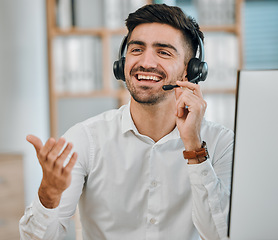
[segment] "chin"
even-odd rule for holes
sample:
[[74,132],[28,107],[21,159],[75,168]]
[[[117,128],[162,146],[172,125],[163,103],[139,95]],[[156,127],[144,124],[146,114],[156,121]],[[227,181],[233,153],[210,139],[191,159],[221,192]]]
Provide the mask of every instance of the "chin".
[[154,105],[162,102],[166,99],[166,95],[165,94],[161,95],[142,96],[140,96],[137,94],[135,94],[131,93],[132,98],[137,102],[141,104],[148,105]]

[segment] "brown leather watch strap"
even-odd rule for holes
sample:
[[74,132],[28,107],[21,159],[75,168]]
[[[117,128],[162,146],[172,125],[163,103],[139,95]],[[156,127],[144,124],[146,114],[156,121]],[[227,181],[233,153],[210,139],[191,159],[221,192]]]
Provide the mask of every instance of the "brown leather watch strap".
[[192,159],[197,159],[199,163],[203,162],[204,161],[209,157],[206,145],[206,142],[203,141],[200,149],[193,151],[183,151],[184,158],[189,160]]

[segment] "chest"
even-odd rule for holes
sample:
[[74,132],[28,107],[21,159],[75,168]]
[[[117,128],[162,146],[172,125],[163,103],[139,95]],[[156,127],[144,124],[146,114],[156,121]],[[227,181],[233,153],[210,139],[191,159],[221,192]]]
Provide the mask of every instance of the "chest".
[[190,197],[191,192],[187,170],[187,165],[182,155],[183,145],[179,139],[171,140],[161,144],[157,144],[142,140],[135,137],[125,139],[119,139],[119,141],[106,140],[100,147],[95,149],[95,154],[93,166],[87,179],[85,192],[87,198],[96,205],[103,206],[105,202],[107,208],[111,211],[116,211],[126,212],[148,208],[152,201],[160,210],[164,210],[176,205]]

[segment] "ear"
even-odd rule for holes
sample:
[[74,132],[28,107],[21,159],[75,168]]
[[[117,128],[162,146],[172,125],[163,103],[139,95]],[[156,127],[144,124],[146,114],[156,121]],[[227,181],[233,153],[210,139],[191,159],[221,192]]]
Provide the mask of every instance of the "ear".
[[188,64],[189,63],[185,64],[185,67],[183,72],[181,81],[188,81],[187,76],[187,70]]
[[187,64],[186,67],[182,76],[183,76],[182,81],[188,81],[187,74]]

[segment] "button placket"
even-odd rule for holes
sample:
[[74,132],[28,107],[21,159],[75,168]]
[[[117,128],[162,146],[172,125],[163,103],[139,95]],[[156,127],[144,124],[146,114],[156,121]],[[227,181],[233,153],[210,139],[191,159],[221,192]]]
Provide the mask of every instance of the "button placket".
[[159,182],[157,177],[159,176],[159,172],[157,172],[158,169],[156,165],[157,163],[156,154],[157,146],[153,144],[151,151],[151,153],[149,159],[150,165],[149,172],[150,176],[149,177],[149,181],[148,210],[148,224],[150,228],[148,229],[151,231],[147,236],[150,234],[152,235],[154,230],[153,227],[155,227],[158,223],[158,213],[160,208],[160,192],[158,186],[159,186]]

